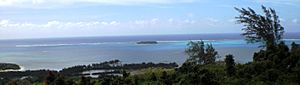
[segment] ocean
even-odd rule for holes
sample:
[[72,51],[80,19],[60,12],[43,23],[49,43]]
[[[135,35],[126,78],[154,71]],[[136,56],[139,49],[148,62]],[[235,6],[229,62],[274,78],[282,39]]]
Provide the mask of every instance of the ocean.
[[[15,63],[23,67],[23,70],[31,70],[44,69],[59,70],[65,67],[68,67],[76,65],[84,65],[117,59],[124,63],[140,63],[145,62],[164,63],[175,62],[180,65],[188,58],[184,51],[187,47],[187,43],[190,41],[202,40],[206,43],[211,43],[215,47],[221,57],[217,60],[223,60],[225,55],[229,54],[233,54],[236,62],[241,63],[245,63],[253,60],[252,59],[253,53],[258,51],[262,48],[258,48],[259,44],[247,44],[239,34],[183,34],[179,35],[155,35],[133,36],[116,36],[94,37],[85,37],[63,38],[53,38],[31,39],[22,39],[0,40],[0,63]],[[292,41],[295,42],[300,43],[300,35],[296,33],[291,33],[286,35],[285,40],[286,44],[290,45]],[[135,44],[139,41],[157,41],[159,44]]]

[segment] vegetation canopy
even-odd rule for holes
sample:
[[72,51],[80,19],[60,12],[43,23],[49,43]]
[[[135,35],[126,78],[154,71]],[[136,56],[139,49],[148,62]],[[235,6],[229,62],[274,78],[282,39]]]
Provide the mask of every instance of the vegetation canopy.
[[185,51],[186,53],[189,57],[187,61],[190,62],[192,62],[198,64],[210,64],[215,63],[216,58],[219,57],[217,52],[216,52],[214,48],[211,44],[207,44],[206,48],[203,41],[196,41],[194,42],[192,41],[188,43],[188,47]]

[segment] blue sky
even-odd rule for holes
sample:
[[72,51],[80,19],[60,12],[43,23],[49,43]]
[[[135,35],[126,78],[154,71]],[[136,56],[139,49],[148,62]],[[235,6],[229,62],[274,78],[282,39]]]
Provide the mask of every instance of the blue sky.
[[233,7],[250,7],[261,13],[261,4],[275,9],[280,17],[281,23],[285,28],[287,32],[300,32],[300,21],[299,23],[300,15],[300,0],[0,0],[0,39],[31,38],[65,37],[97,36],[112,36],[135,35],[146,35],[169,34],[189,34],[212,33],[241,33],[241,25],[235,23],[234,17],[238,16],[238,12],[235,11]]

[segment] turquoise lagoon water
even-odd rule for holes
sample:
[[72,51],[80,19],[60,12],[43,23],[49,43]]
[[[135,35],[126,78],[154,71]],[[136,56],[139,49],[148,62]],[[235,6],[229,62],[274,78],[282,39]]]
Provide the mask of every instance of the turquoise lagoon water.
[[[179,37],[174,36],[137,36],[117,37],[95,37],[73,38],[61,38],[39,39],[30,39],[8,40],[0,40],[0,62],[13,63],[19,64],[26,70],[47,69],[58,70],[67,67],[76,65],[96,63],[106,61],[117,59],[121,60],[123,64],[124,63],[133,63],[150,62],[161,63],[175,62],[181,64],[187,59],[187,55],[183,52],[187,47],[187,43],[192,40],[194,41],[202,39],[207,43],[211,43],[216,49],[221,57],[218,59],[223,59],[224,55],[229,54],[234,54],[236,62],[243,63],[247,62],[252,61],[252,57],[253,53],[260,50],[260,48],[258,48],[259,44],[248,44],[243,40],[239,37],[234,37],[223,39],[214,38],[205,36],[207,39],[199,37],[194,37],[200,35],[192,35],[192,37],[183,37],[180,34]],[[158,41],[158,44],[136,44],[136,42],[142,40],[154,40]],[[290,44],[291,42],[295,42],[300,43],[300,39],[286,39],[286,44]]]

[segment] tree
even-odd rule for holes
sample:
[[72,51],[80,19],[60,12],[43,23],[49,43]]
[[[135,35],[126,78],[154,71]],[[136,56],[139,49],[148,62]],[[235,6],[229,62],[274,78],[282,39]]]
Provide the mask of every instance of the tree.
[[75,85],[76,84],[74,79],[69,79],[66,81],[67,85]]
[[189,57],[188,61],[193,62],[195,62],[199,64],[199,63],[203,63],[203,58],[202,60],[203,56],[205,56],[204,42],[203,41],[199,41],[195,42],[192,41],[188,43],[188,47],[185,51],[185,54],[186,52],[189,56]]
[[292,42],[291,47],[291,52],[292,54],[296,54],[297,53],[297,49],[300,47],[294,42]]
[[152,73],[150,76],[150,80],[153,81],[157,81],[157,78],[155,74],[156,73]]
[[56,78],[54,82],[55,84],[56,85],[65,85],[66,84],[64,78],[65,77],[61,74],[59,74],[57,78]]
[[123,78],[127,78],[130,74],[130,73],[124,70],[122,72]]
[[90,83],[90,79],[86,77],[82,76],[81,76],[80,80],[79,85],[93,85]]
[[215,50],[212,45],[213,44],[208,44],[206,50],[206,56],[205,57],[207,58],[204,58],[204,63],[209,64],[210,63],[214,63],[216,59],[217,55],[218,57],[218,52],[216,51]]
[[104,77],[100,85],[111,85],[112,79],[107,77]]
[[46,76],[45,85],[50,85],[54,83],[54,81],[56,78],[54,73],[50,71],[48,71],[48,75]]
[[239,9],[240,8],[234,8],[241,14],[237,17],[236,18],[238,23],[243,25],[245,28],[241,29],[245,31],[242,35],[246,37],[245,41],[246,40],[249,43],[254,43],[261,42],[268,48],[266,49],[270,49],[275,45],[279,43],[279,42],[282,38],[284,31],[284,27],[281,26],[279,18],[276,13],[274,9],[270,8],[265,8],[267,7],[262,6],[262,9],[264,13],[264,15],[257,14],[253,9],[249,8],[247,9],[243,8]]
[[225,56],[226,70],[226,73],[230,76],[236,75],[235,74],[236,72],[234,58],[233,60],[233,55],[230,54],[228,55]]
[[209,70],[204,68],[204,69],[200,67],[196,67],[198,68],[193,68],[198,70],[187,74],[186,78],[185,78],[189,83],[185,85],[219,85],[219,83],[217,79],[217,77],[215,73],[210,71]]
[[13,80],[9,81],[7,85],[17,85],[17,81],[16,80]]
[[218,57],[218,53],[215,50],[211,44],[207,44],[207,45],[206,49],[203,41],[198,41],[194,42],[192,41],[188,43],[188,47],[185,51],[185,54],[186,52],[189,56],[189,59],[186,61],[191,62],[195,62],[197,64],[210,64],[214,63],[216,58]]
[[170,80],[168,75],[166,71],[163,71],[160,78],[164,85],[172,85],[172,81]]
[[286,62],[289,62],[289,66],[290,64],[289,68],[292,68],[296,66],[296,65],[300,60],[300,50],[298,45],[294,42],[291,44],[290,55],[289,57],[288,57]]

